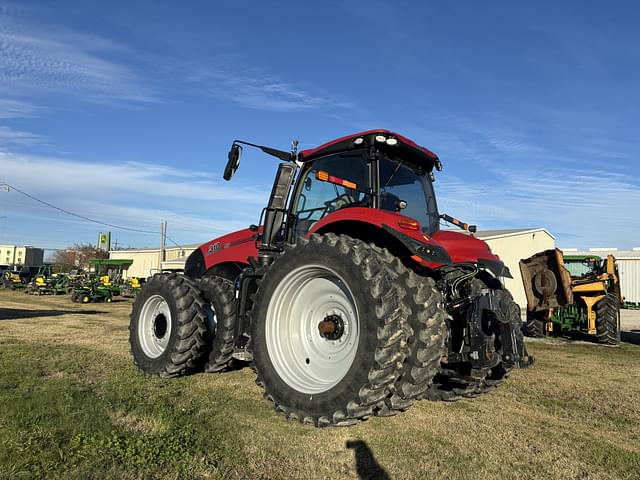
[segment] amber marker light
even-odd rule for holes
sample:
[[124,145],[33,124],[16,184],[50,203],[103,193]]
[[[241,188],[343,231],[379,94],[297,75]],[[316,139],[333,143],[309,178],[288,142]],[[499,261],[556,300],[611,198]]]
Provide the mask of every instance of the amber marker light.
[[321,170],[320,170],[316,172],[316,179],[322,181],[328,181],[330,176],[328,172]]
[[401,219],[397,222],[399,227],[410,230],[414,230],[415,231],[419,230],[419,224],[416,220],[410,219]]

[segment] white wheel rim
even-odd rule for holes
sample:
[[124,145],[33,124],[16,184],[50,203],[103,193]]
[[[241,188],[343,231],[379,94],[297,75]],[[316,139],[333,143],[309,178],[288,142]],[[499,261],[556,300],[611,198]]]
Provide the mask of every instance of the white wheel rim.
[[142,307],[139,319],[138,331],[138,335],[141,347],[146,356],[152,358],[156,358],[163,354],[166,349],[170,337],[172,322],[171,313],[168,305],[165,299],[159,295],[153,295],[147,299]]
[[[277,373],[283,381],[293,389],[306,394],[317,394],[328,391],[343,379],[353,364],[357,352],[360,332],[357,309],[351,292],[342,278],[333,269],[318,265],[307,265],[289,272],[275,289],[268,306],[265,324],[266,349]],[[322,321],[331,321],[337,330],[331,334],[321,334],[319,326]]]

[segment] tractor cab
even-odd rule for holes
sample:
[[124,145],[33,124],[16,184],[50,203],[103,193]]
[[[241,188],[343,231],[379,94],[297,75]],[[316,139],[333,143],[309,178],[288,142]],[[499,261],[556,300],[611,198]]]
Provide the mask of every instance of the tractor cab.
[[372,130],[340,138],[315,148],[298,152],[296,141],[290,153],[241,141],[233,142],[224,176],[228,181],[238,169],[242,145],[254,146],[283,161],[278,169],[268,204],[261,216],[257,257],[260,265],[268,265],[281,253],[284,243],[295,244],[300,237],[306,237],[314,233],[321,234],[328,230],[353,236],[382,234],[386,247],[399,257],[410,258],[428,268],[452,263],[447,247],[466,252],[459,261],[476,261],[481,260],[499,276],[504,273],[504,265],[488,249],[486,244],[466,235],[442,235],[442,243],[436,239],[441,218],[473,233],[476,227],[439,213],[433,186],[434,177],[433,170],[442,170],[442,165],[436,154],[401,135],[385,130]]
[[[353,149],[349,144],[342,146],[347,150],[323,155],[323,148],[310,154],[307,158],[303,155],[303,164],[292,199],[289,214],[288,240],[293,243],[297,237],[306,235],[319,220],[339,210],[350,208],[375,208],[409,217],[417,221],[423,234],[432,234],[439,229],[439,215],[430,173],[433,166],[433,161],[409,162],[399,150],[381,140],[387,136],[370,134],[374,138],[365,146],[365,136],[357,136],[353,141]],[[395,137],[388,138],[397,142]],[[375,142],[376,135],[380,141]]]

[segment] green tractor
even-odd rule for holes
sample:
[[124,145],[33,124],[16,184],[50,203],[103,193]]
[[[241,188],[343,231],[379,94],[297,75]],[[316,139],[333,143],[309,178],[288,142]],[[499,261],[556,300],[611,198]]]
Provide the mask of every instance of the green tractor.
[[94,281],[74,289],[71,295],[72,301],[76,303],[90,303],[99,302],[110,303],[112,302],[113,294],[111,288],[103,285],[99,282]]
[[536,337],[548,334],[567,334],[573,332],[579,332],[594,336],[599,343],[616,344],[620,342],[620,310],[622,299],[618,272],[614,257],[610,255],[605,259],[595,255],[572,255],[564,256],[559,249],[543,251],[519,262],[528,302],[527,321],[524,330],[526,335]]

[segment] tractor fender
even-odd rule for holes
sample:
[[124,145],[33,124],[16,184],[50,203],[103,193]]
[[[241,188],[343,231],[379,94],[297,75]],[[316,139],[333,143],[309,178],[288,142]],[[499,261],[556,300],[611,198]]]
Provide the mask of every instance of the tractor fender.
[[308,234],[332,232],[337,233],[345,233],[366,242],[372,242],[381,247],[385,247],[397,256],[406,256],[426,267],[432,269],[451,264],[451,259],[446,250],[429,236],[422,232],[419,225],[414,219],[395,212],[368,208],[353,207],[339,210],[326,216],[312,226]]
[[479,265],[486,268],[490,271],[497,277],[502,277],[513,278],[507,266],[503,263],[499,257],[492,252],[488,244],[472,235],[463,233],[445,230],[441,230],[433,233],[432,238],[442,246],[449,254],[454,264],[465,263],[471,263]]

